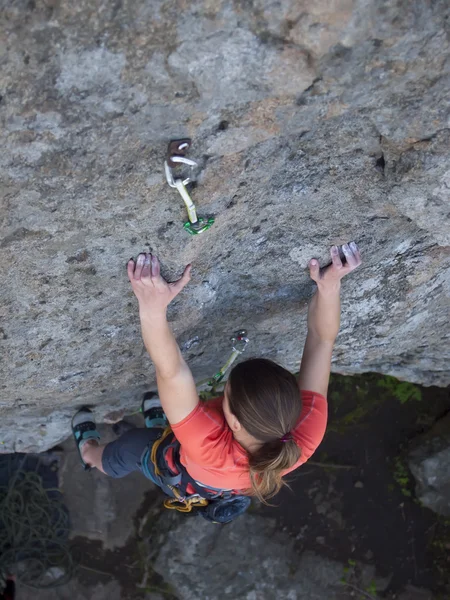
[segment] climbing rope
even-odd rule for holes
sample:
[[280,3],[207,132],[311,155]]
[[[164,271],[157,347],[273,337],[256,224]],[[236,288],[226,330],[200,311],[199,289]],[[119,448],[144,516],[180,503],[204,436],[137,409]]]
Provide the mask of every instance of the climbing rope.
[[67,583],[71,578],[75,568],[75,563],[68,544],[69,530],[69,518],[58,489],[45,489],[39,473],[16,470],[6,487],[0,487],[0,576],[15,574],[19,582],[33,588],[40,589],[55,587]]

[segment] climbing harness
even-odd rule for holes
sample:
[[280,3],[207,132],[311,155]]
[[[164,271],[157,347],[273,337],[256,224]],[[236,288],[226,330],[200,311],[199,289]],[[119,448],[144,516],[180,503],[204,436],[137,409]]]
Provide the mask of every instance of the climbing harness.
[[[179,454],[180,444],[173,433],[169,426],[157,441],[152,444],[151,449],[147,447],[142,456],[140,463],[143,473],[151,480],[162,489],[168,497],[164,502],[164,508],[184,513],[191,513],[193,509],[205,519],[211,522],[224,524],[232,521],[247,510],[251,502],[250,497],[235,494],[230,490],[210,488],[194,480],[181,463]],[[167,455],[170,450],[172,451],[172,460],[177,471],[175,474],[168,466]]]
[[190,147],[192,142],[188,137],[184,139],[174,140],[169,143],[167,157],[164,163],[164,168],[167,182],[169,186],[178,190],[185,204],[188,214],[189,221],[184,223],[184,229],[192,235],[196,235],[205,231],[211,227],[214,223],[214,218],[208,218],[198,217],[195,206],[186,188],[186,186],[193,180],[189,176],[183,179],[174,177],[173,170],[182,165],[187,165],[191,170],[199,165],[196,162],[184,156]]
[[[157,455],[158,449],[165,440],[169,440],[169,436],[172,436],[168,446],[175,450],[174,437],[171,427],[167,427],[160,439],[153,443],[150,455],[150,459],[154,468],[154,473],[168,488],[172,493],[174,497],[165,499],[164,506],[169,509],[174,509],[180,512],[191,512],[194,506],[206,506],[209,501],[205,498],[201,498],[198,494],[186,495],[187,489],[183,495],[180,490],[174,486],[175,482],[181,483],[182,479],[181,473],[174,477],[172,476],[163,478],[161,469],[158,465]],[[168,468],[166,464],[166,469]]]

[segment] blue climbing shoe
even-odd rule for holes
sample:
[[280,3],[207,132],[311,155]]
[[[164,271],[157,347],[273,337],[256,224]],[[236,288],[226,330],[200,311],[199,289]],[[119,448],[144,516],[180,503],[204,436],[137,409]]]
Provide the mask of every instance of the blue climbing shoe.
[[86,441],[93,439],[99,442],[100,440],[100,436],[96,428],[96,424],[91,410],[87,408],[83,408],[74,415],[72,422],[72,430],[75,441],[84,470],[89,470],[92,468],[87,464],[85,463],[82,457],[81,450]]
[[169,425],[167,418],[164,412],[160,401],[155,392],[146,392],[143,397],[141,408],[145,421],[146,428],[157,428],[166,429]]

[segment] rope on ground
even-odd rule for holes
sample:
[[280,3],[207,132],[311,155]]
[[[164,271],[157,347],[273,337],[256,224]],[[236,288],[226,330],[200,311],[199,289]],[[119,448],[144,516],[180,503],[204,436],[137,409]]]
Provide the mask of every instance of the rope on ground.
[[39,473],[16,470],[6,487],[0,487],[0,576],[14,573],[18,581],[32,588],[43,589],[65,584],[71,579],[75,566],[68,542],[70,525],[68,513],[57,489],[45,489]]

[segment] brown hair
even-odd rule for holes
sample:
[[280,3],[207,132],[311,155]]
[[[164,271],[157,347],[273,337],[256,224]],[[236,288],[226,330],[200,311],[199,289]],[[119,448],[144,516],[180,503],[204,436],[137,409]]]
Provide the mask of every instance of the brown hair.
[[252,489],[246,492],[258,497],[263,502],[276,494],[285,483],[282,478],[282,472],[293,467],[300,457],[301,451],[290,434],[298,421],[301,409],[301,399],[297,380],[292,373],[270,360],[259,358],[245,360],[233,368],[229,376],[227,393],[230,409],[245,430],[263,444],[257,451],[248,454]]

